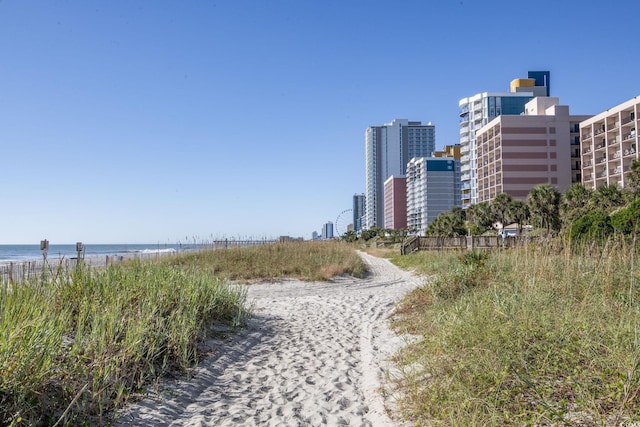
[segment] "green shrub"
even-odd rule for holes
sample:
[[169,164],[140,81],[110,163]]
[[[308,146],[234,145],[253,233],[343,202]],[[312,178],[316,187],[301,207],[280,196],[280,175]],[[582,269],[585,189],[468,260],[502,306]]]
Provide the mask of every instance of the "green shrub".
[[617,231],[625,235],[631,235],[637,231],[640,223],[640,198],[637,198],[627,206],[615,212],[611,216],[611,226]]
[[570,240],[586,240],[584,239],[595,240],[604,239],[612,233],[613,229],[610,218],[604,211],[593,211],[584,215],[578,219],[572,224],[569,233]]
[[460,256],[460,260],[462,264],[476,268],[480,268],[484,267],[489,257],[489,252],[480,250],[472,250],[464,253]]

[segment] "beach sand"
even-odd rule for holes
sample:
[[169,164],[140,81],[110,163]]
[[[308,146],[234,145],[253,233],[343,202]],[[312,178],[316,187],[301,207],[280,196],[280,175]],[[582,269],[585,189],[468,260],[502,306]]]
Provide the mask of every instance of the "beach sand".
[[389,375],[397,375],[389,358],[409,339],[390,332],[388,317],[397,302],[409,291],[421,283],[421,279],[392,265],[388,260],[373,257],[363,253],[362,257],[369,267],[370,273],[363,279],[341,277],[329,282],[302,282],[295,280],[248,285],[248,297],[255,310],[247,329],[232,337],[207,341],[201,349],[212,352],[194,371],[191,378],[163,381],[160,386],[116,415],[114,426],[288,426],[323,425],[392,426],[409,425],[400,421],[395,410],[393,393],[383,393],[382,389],[390,390]]

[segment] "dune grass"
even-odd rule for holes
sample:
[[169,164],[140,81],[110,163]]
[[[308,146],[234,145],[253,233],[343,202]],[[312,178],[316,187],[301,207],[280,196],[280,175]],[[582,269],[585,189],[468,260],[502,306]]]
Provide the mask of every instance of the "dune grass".
[[302,242],[293,241],[282,243],[248,247],[233,248],[222,250],[194,252],[175,259],[167,258],[166,261],[172,265],[189,266],[197,265],[199,268],[209,270],[217,276],[232,280],[249,282],[258,280],[292,278],[308,281],[323,281],[339,275],[350,275],[356,277],[362,277],[365,271],[365,266],[351,245],[337,241],[324,241]]
[[422,252],[393,259],[405,268],[412,268],[432,278],[405,298],[394,317],[394,326],[400,331],[418,335],[421,339],[405,348],[397,357],[404,373],[397,381],[404,395],[401,402],[403,413],[418,425],[615,425],[640,419],[640,271],[638,267],[638,251],[634,244],[620,242],[602,247],[556,249],[549,246],[533,246],[498,252]]
[[103,425],[114,409],[122,406],[132,395],[167,373],[186,373],[200,360],[196,345],[220,323],[235,328],[242,327],[250,313],[246,300],[246,288],[229,280],[253,280],[277,277],[297,277],[309,280],[322,280],[336,274],[361,274],[364,270],[362,262],[352,249],[343,244],[289,243],[187,254],[141,262],[131,262],[104,268],[79,267],[72,270],[49,272],[36,280],[0,289],[0,425]]

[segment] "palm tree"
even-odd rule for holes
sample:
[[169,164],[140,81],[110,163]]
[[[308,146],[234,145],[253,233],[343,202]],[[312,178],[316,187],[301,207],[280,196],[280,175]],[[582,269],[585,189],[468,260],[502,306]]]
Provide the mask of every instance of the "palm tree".
[[494,222],[494,218],[491,212],[491,207],[489,202],[482,202],[468,207],[466,215],[470,233],[474,235],[480,235],[491,229]]
[[635,159],[632,164],[629,171],[625,174],[625,187],[628,189],[632,196],[632,200],[634,198],[640,197],[640,159]]
[[517,223],[518,227],[518,235],[521,235],[523,226],[530,216],[529,207],[524,201],[520,200],[512,200],[508,206],[506,212],[506,217],[508,221]]
[[506,213],[509,206],[513,199],[509,194],[505,193],[499,193],[491,202],[491,211],[495,217],[496,221],[500,223],[502,227],[509,224],[505,224],[506,220]]
[[606,213],[610,213],[617,208],[625,205],[626,202],[622,188],[615,184],[610,185],[604,184],[599,187],[591,194],[590,205],[594,208],[604,211]]
[[560,211],[562,220],[565,224],[569,224],[585,214],[592,195],[592,190],[580,183],[573,183],[562,196],[561,200]]
[[443,212],[430,224],[425,234],[427,235],[450,237],[461,235],[464,235],[466,231],[464,226],[464,222],[459,214],[452,212]]
[[534,223],[539,226],[546,229],[547,235],[558,231],[560,223],[559,213],[560,195],[559,191],[554,187],[548,184],[542,184],[533,188],[529,193],[527,202],[529,206],[531,217]]

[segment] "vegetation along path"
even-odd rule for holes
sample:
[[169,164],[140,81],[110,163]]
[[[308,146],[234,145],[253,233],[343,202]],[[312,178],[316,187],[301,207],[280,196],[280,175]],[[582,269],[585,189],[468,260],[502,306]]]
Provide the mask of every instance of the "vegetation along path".
[[115,424],[120,426],[143,425],[153,426],[214,425],[340,425],[389,426],[401,424],[387,415],[394,400],[380,391],[391,367],[389,358],[403,343],[403,339],[390,331],[387,318],[394,306],[407,292],[420,284],[420,279],[392,265],[388,260],[361,254],[370,272],[364,279],[341,277],[328,282],[303,282],[295,280],[249,285],[249,300],[254,304],[254,315],[245,331],[230,339],[221,339],[207,343],[214,348],[213,354],[199,366],[190,381],[178,380],[163,385],[159,391],[121,412]]

